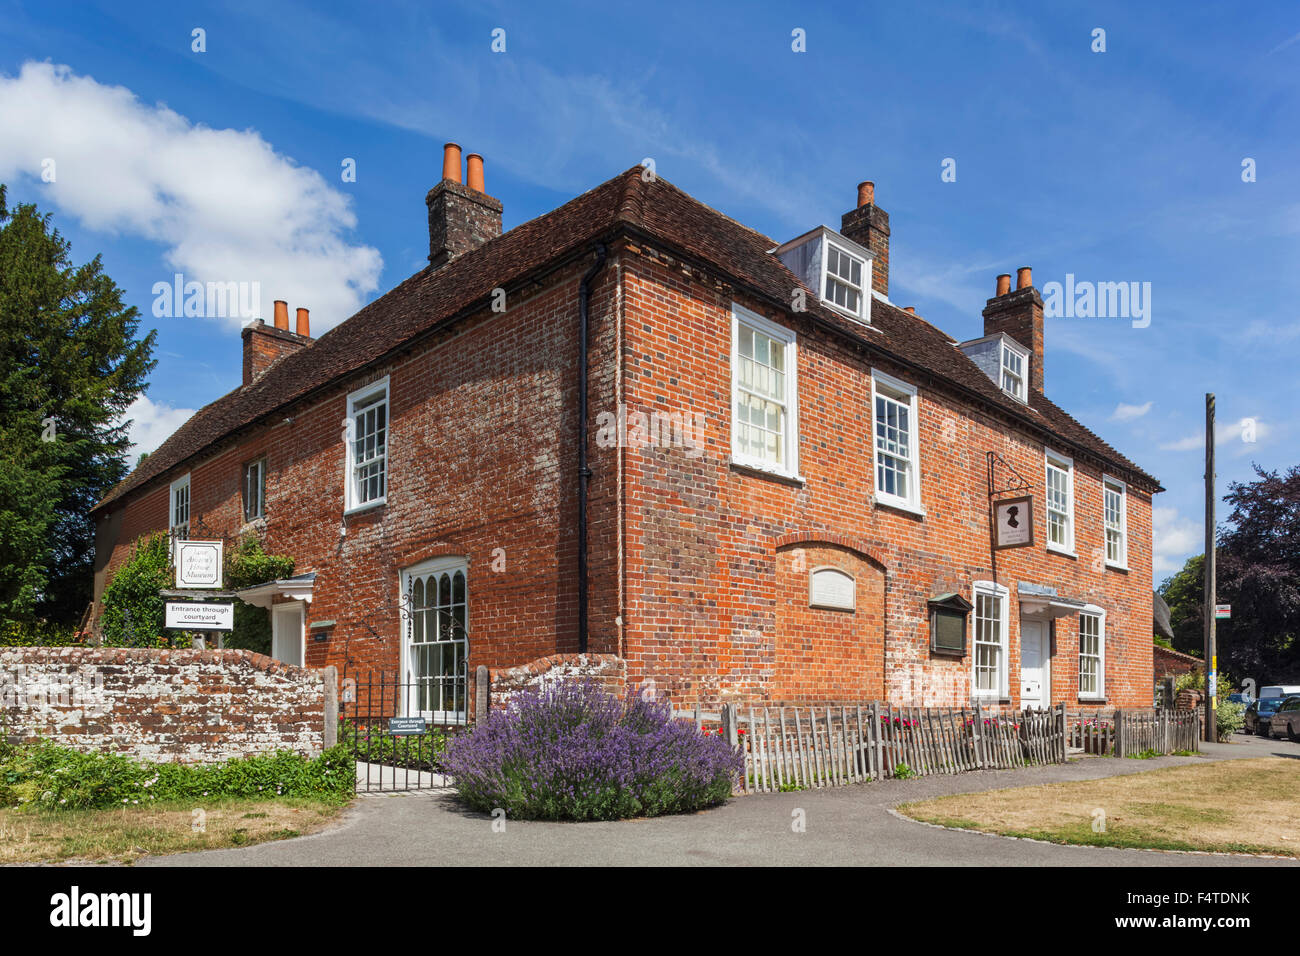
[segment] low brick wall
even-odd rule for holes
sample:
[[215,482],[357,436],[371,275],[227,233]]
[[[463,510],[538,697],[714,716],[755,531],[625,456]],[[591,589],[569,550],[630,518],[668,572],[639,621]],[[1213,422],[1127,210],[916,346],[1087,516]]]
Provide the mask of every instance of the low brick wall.
[[592,680],[604,690],[622,698],[626,687],[626,664],[623,658],[609,654],[559,654],[538,659],[527,664],[506,668],[492,669],[489,674],[491,706],[494,710],[505,708],[513,696],[525,690],[547,687],[564,680]]
[[154,762],[214,763],[233,758],[286,749],[314,757],[337,740],[337,706],[334,667],[318,670],[292,666],[246,650],[215,650],[64,647],[66,648],[0,648],[0,709],[11,742],[32,742],[44,738],[79,750],[114,752]]

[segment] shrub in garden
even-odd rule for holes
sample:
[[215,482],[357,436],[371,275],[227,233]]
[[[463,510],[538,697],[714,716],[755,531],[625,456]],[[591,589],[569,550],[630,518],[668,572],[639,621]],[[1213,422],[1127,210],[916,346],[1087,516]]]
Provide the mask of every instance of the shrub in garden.
[[513,819],[603,820],[688,812],[725,802],[742,768],[742,758],[723,737],[699,733],[692,724],[673,720],[669,703],[630,697],[624,702],[587,682],[568,682],[516,696],[507,710],[493,712],[485,721],[450,743],[442,762],[460,798],[471,808],[487,813],[501,807]]
[[172,586],[170,539],[166,534],[159,533],[140,538],[135,544],[131,558],[117,570],[104,592],[101,622],[105,646],[169,646],[165,628],[165,600],[159,592]]
[[346,748],[334,747],[313,759],[288,751],[231,760],[221,764],[142,763],[118,754],[86,753],[47,743],[14,748],[0,756],[0,806],[27,806],[43,809],[102,809],[172,800],[227,797],[268,798],[279,796],[307,796],[341,800],[352,797],[355,785],[355,763]]

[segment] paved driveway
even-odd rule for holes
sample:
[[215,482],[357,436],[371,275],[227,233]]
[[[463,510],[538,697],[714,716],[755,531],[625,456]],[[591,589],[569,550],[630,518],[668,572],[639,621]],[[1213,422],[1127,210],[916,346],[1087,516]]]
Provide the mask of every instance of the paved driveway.
[[[934,828],[900,818],[890,811],[899,803],[940,795],[1118,775],[1209,760],[1279,755],[1300,759],[1300,745],[1239,736],[1233,745],[1205,745],[1206,756],[1126,760],[1086,757],[1060,767],[984,772],[868,784],[815,791],[741,797],[720,808],[694,815],[612,823],[567,824],[506,821],[504,832],[494,832],[491,818],[464,811],[446,791],[361,797],[337,827],[311,836],[253,847],[142,859],[137,866],[306,865],[318,866],[581,865],[976,865],[1171,866],[1290,865],[1290,861],[1207,855],[1060,846]],[[802,833],[792,831],[792,822],[801,814],[807,828]]]

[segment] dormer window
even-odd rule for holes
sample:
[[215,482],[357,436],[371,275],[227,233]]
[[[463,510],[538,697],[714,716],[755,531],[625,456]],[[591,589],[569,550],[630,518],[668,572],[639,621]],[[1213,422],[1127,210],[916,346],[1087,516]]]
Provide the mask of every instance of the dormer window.
[[824,298],[828,303],[848,312],[857,318],[862,318],[863,277],[866,260],[853,255],[831,242],[827,242]]
[[[825,226],[821,226],[777,248],[772,252],[811,290],[816,290],[822,303],[865,325],[870,323],[870,311],[872,271],[872,252]],[[802,308],[796,303],[795,312]]]
[[1002,389],[1017,400],[1025,401],[1025,382],[1028,360],[1027,352],[1016,349],[1005,338],[1002,343],[1001,356],[1001,385]]
[[994,333],[975,340],[959,343],[957,347],[1006,394],[1021,402],[1027,402],[1027,383],[1030,379],[1032,359],[1028,350],[1017,341],[1004,333]]

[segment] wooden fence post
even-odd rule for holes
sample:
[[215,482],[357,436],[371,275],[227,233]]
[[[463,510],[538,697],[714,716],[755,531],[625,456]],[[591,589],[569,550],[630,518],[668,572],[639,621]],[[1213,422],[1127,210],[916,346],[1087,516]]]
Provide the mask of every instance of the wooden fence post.
[[1114,755],[1121,758],[1126,756],[1125,750],[1126,742],[1125,723],[1122,709],[1118,708],[1114,711],[1113,723],[1114,721]]

